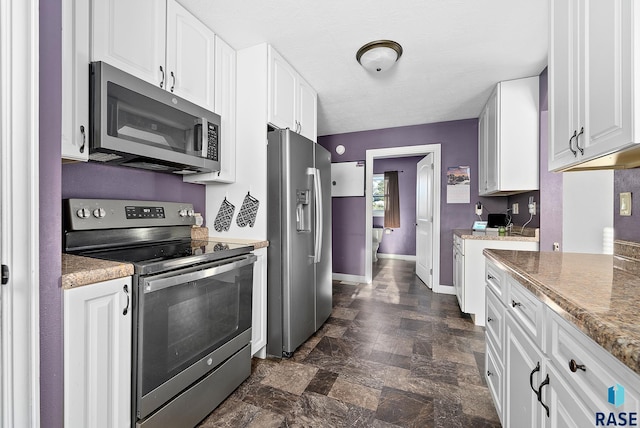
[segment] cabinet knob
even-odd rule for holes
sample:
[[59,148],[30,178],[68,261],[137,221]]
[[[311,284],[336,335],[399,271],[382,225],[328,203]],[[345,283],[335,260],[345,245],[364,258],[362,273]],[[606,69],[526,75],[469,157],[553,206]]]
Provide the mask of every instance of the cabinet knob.
[[493,373],[488,370],[487,371],[487,375],[488,377],[493,375]]
[[492,280],[496,278],[490,274],[488,274],[487,277],[488,280]]
[[579,364],[573,359],[572,358],[569,362],[569,369],[573,372],[575,373],[578,370],[586,371],[586,366],[581,364]]
[[489,317],[487,318],[487,322],[492,322],[493,320],[493,318]]
[[517,302],[514,300],[513,299],[511,304],[513,308],[522,306],[523,305],[519,302]]
[[79,149],[80,153],[84,153],[86,141],[86,137],[85,128],[82,124],[80,127],[80,131],[82,135],[82,144]]

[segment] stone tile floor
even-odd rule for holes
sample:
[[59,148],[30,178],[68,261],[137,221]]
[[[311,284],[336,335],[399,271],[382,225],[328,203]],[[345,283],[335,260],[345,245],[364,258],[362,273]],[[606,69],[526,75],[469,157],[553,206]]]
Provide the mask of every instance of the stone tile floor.
[[381,258],[374,266],[374,281],[370,285],[333,281],[333,313],[324,326],[295,352],[289,360],[253,359],[252,375],[198,427],[219,427],[499,427],[500,423],[483,376],[484,358],[484,329],[474,325],[468,316],[460,312],[455,296],[432,293],[415,275],[415,263]]

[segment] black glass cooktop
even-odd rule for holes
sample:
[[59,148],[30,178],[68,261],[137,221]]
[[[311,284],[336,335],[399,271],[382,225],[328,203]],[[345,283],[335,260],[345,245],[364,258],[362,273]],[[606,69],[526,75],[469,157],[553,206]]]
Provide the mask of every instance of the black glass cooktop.
[[184,239],[186,240],[173,241],[146,245],[132,246],[113,249],[84,251],[78,254],[84,256],[122,262],[133,263],[136,273],[149,273],[165,271],[180,267],[213,261],[248,253],[253,250],[253,246],[244,244],[233,244],[211,241]]

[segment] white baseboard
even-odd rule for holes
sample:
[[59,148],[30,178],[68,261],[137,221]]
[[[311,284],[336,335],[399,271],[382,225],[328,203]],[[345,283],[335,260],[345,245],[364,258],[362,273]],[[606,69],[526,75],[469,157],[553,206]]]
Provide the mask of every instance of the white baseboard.
[[436,293],[441,294],[455,295],[455,289],[453,286],[445,285],[439,285],[435,287],[434,287],[433,291]]
[[336,281],[344,281],[362,283],[366,283],[366,278],[363,276],[347,274],[337,273],[332,273],[332,279]]
[[379,258],[388,259],[393,259],[411,261],[416,261],[416,256],[414,255],[403,255],[395,254],[377,253],[377,257]]

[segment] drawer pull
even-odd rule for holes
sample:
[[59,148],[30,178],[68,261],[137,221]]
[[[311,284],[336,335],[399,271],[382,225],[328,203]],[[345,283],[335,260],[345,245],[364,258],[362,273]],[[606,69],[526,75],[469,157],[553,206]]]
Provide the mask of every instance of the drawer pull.
[[579,364],[573,359],[572,358],[569,362],[569,369],[573,372],[575,373],[578,370],[586,371],[586,366],[581,364]]
[[489,377],[493,375],[493,373],[488,370],[487,371],[487,376]]
[[523,305],[519,302],[517,302],[514,300],[513,299],[511,304],[513,308],[522,306]]
[[489,317],[487,318],[487,322],[492,322],[493,320],[493,318]]
[[487,277],[488,280],[492,280],[496,279],[495,277],[490,274],[488,274]]

